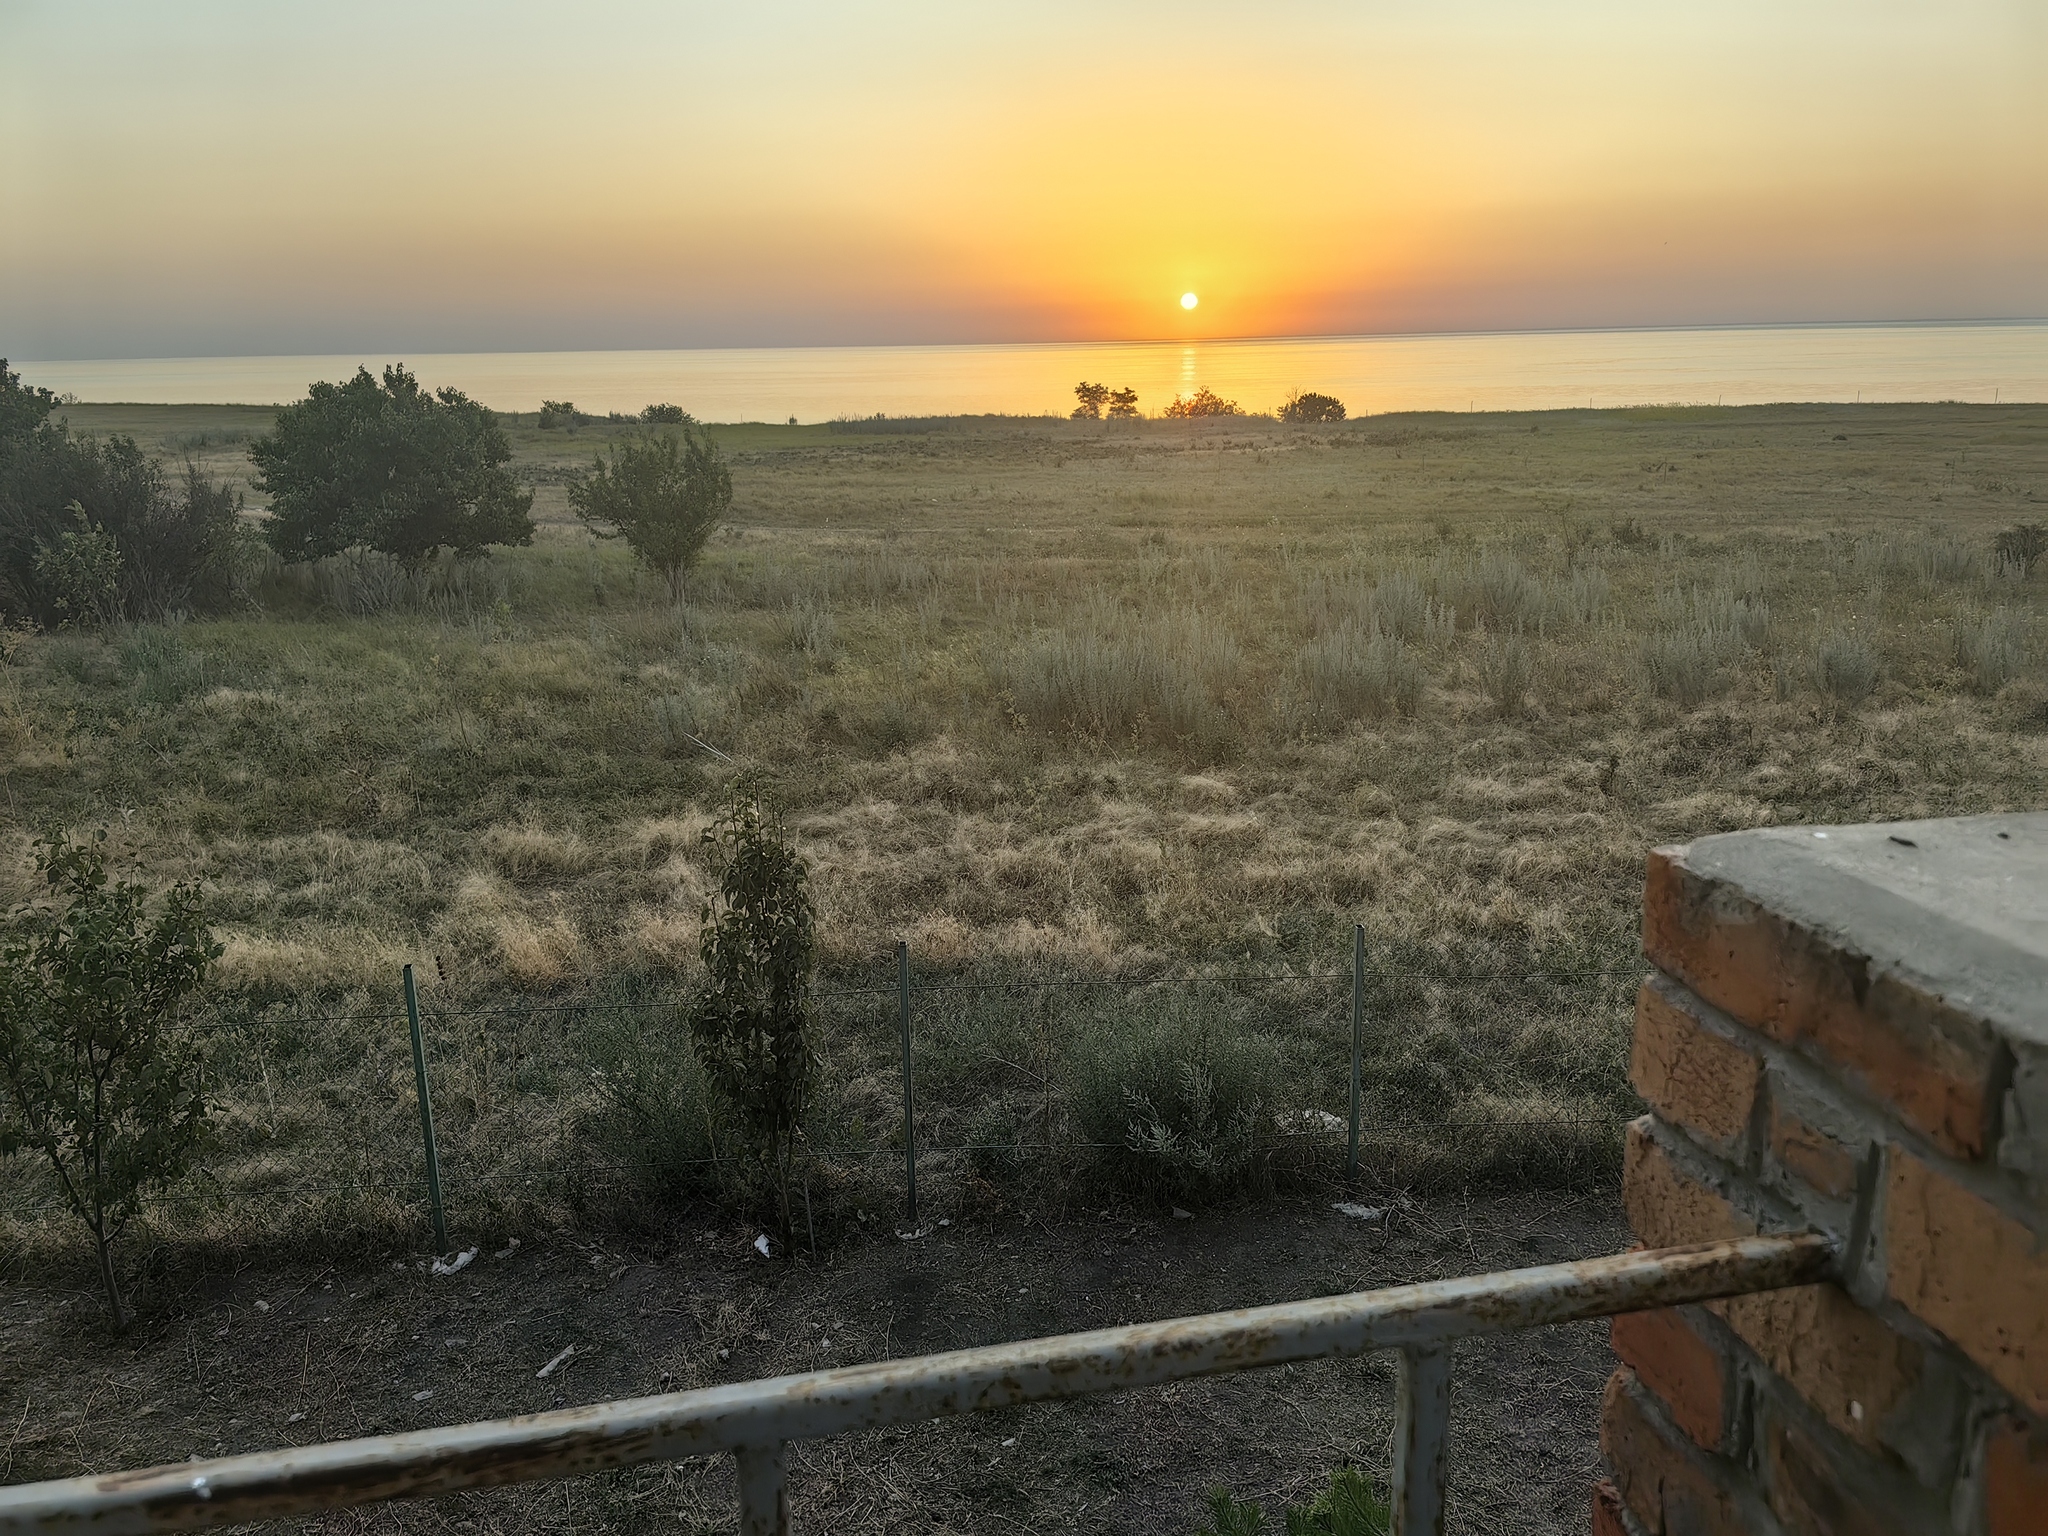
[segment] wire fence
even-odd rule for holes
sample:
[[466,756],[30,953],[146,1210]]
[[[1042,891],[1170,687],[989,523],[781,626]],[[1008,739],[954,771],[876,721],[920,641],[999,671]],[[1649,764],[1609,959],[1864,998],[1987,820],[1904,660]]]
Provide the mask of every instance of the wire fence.
[[[921,974],[901,949],[889,976],[820,986],[812,996],[821,1087],[806,1129],[805,1164],[821,1191],[842,1205],[913,1225],[971,1191],[1043,1188],[1048,1171],[1188,1200],[1293,1172],[1386,1183],[1428,1171],[1570,1179],[1611,1166],[1626,1108],[1622,1058],[1639,966],[1585,965],[1491,969],[1367,964],[1362,937],[1346,970],[1221,970],[1113,976]],[[688,1043],[688,990],[617,978],[581,996],[444,1008],[428,993],[416,1013],[441,1200],[433,1199],[406,995],[394,984],[390,1005],[330,1012],[264,1011],[207,1021],[214,1134],[204,1167],[156,1198],[182,1215],[277,1228],[415,1222],[424,1230],[440,1204],[466,1229],[522,1219],[536,1208],[585,1212],[623,1194],[710,1191],[745,1163]],[[25,1156],[0,1162],[0,1199],[11,1218],[33,1220],[62,1208],[56,1185]]]

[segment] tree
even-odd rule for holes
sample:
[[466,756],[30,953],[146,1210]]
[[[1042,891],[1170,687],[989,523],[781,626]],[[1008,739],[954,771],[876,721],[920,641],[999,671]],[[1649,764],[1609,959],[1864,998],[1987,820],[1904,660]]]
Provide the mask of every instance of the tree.
[[686,428],[681,433],[669,432],[620,443],[609,462],[599,453],[590,474],[569,487],[570,503],[584,523],[601,537],[623,537],[635,554],[668,583],[672,600],[680,601],[683,579],[732,503],[731,473],[722,453],[707,433]]
[[264,532],[272,548],[287,561],[311,560],[357,548],[379,550],[416,569],[443,548],[470,557],[493,545],[532,542],[531,491],[521,491],[505,465],[512,451],[493,413],[451,387],[428,393],[402,366],[385,367],[381,383],[363,368],[347,384],[315,383],[306,399],[280,410],[273,432],[250,446],[257,487],[270,495],[272,516]]
[[92,1233],[113,1328],[127,1326],[111,1249],[148,1192],[182,1176],[198,1152],[207,1114],[196,1048],[179,1026],[180,1007],[204,982],[220,950],[205,923],[200,893],[189,885],[174,886],[152,924],[140,885],[107,883],[103,831],[81,844],[56,833],[38,842],[38,869],[56,905],[25,905],[16,912],[0,960],[0,1070],[8,1100],[0,1111],[0,1155],[28,1149],[48,1159],[70,1207]]
[[721,867],[718,893],[703,907],[700,948],[707,978],[689,1007],[689,1024],[696,1053],[709,1081],[733,1109],[775,1194],[782,1238],[787,1245],[793,1226],[790,1187],[795,1143],[814,1090],[817,1064],[809,1042],[810,991],[816,956],[815,916],[807,888],[807,868],[781,823],[764,810],[757,787],[743,779],[730,789],[721,815],[702,835]]
[[1346,408],[1341,401],[1327,394],[1296,390],[1289,393],[1277,414],[1282,422],[1297,424],[1332,424],[1346,420]]
[[542,403],[537,425],[542,430],[573,427],[581,423],[582,416],[573,403],[548,400]]
[[640,414],[640,421],[650,425],[688,425],[694,419],[679,406],[672,403],[659,403],[646,406]]
[[1140,414],[1137,407],[1138,394],[1133,388],[1124,387],[1111,392],[1108,397],[1109,403],[1107,414],[1110,419],[1136,419]]
[[1071,414],[1072,419],[1083,419],[1094,420],[1101,419],[1104,405],[1110,400],[1111,392],[1105,384],[1084,382],[1075,385],[1074,392],[1079,402]]
[[1191,396],[1184,397],[1178,396],[1164,410],[1165,417],[1177,419],[1242,415],[1242,410],[1236,402],[1223,399],[1206,386],[1202,386]]

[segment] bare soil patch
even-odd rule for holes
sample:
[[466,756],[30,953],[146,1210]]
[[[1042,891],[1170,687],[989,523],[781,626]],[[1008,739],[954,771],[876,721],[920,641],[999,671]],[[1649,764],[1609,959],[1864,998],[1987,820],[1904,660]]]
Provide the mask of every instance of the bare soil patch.
[[[432,1278],[417,1255],[386,1253],[331,1267],[270,1263],[162,1275],[132,1336],[108,1338],[89,1290],[0,1286],[0,1396],[9,1422],[0,1480],[56,1477],[436,1425],[1038,1335],[1598,1255],[1628,1241],[1610,1193],[1580,1197],[1482,1196],[1407,1203],[1383,1227],[1351,1219],[1308,1196],[1177,1219],[1113,1208],[1047,1224],[1014,1211],[965,1218],[912,1243],[884,1235],[785,1265],[753,1254],[754,1229],[691,1218],[633,1240],[561,1234],[533,1237],[501,1258],[486,1252],[454,1278]],[[1386,1473],[1393,1409],[1394,1361],[1386,1356],[1292,1367],[798,1446],[792,1451],[792,1500],[799,1530],[839,1532],[1190,1531],[1205,1488],[1220,1481],[1277,1507],[1310,1494],[1341,1460]],[[1581,1531],[1597,1453],[1597,1401],[1609,1364],[1604,1325],[1582,1324],[1463,1344],[1454,1377],[1453,1529]],[[416,1532],[716,1531],[730,1528],[735,1505],[729,1458],[326,1516],[314,1528]],[[576,1352],[545,1380],[536,1371],[569,1347]]]

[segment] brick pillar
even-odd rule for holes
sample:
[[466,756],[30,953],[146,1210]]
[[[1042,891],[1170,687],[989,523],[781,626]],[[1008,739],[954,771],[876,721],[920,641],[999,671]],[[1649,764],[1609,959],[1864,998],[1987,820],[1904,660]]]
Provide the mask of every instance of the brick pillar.
[[1595,1492],[1592,1527],[1603,1536],[1836,1535],[2048,1536],[2048,813],[1720,835],[1650,855],[1643,940],[1653,970],[1639,993],[1630,1077],[1651,1111],[1628,1128],[1623,1201],[1636,1238],[1655,1247],[1763,1231],[1822,1229],[1842,1246],[1842,1282],[1616,1318],[1601,1434],[1609,1477]]

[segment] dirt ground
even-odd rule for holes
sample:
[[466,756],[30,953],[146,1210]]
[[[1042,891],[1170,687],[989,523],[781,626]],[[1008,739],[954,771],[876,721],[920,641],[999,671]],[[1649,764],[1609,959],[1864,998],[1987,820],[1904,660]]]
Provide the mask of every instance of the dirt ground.
[[[1620,1251],[1628,1239],[1611,1195],[1471,1197],[1405,1203],[1382,1225],[1340,1215],[1326,1192],[1179,1219],[1112,1209],[1047,1224],[1014,1211],[968,1217],[908,1243],[885,1233],[787,1266],[754,1254],[754,1230],[684,1220],[632,1243],[556,1234],[485,1252],[455,1277],[433,1278],[418,1255],[379,1254],[340,1266],[262,1265],[160,1276],[143,1299],[145,1317],[126,1340],[108,1338],[92,1292],[0,1285],[0,1481],[33,1480],[424,1427],[904,1355]],[[1277,1513],[1347,1459],[1385,1476],[1393,1420],[1392,1357],[1285,1368],[791,1447],[792,1504],[797,1529],[812,1532],[1190,1532],[1205,1488],[1222,1481]],[[1461,1345],[1454,1375],[1453,1530],[1583,1532],[1597,1449],[1597,1401],[1610,1364],[1604,1325],[1583,1323]],[[736,1507],[730,1459],[720,1459],[332,1515],[310,1525],[340,1531],[526,1533],[730,1530]],[[544,1380],[536,1372],[572,1345],[575,1352]]]

